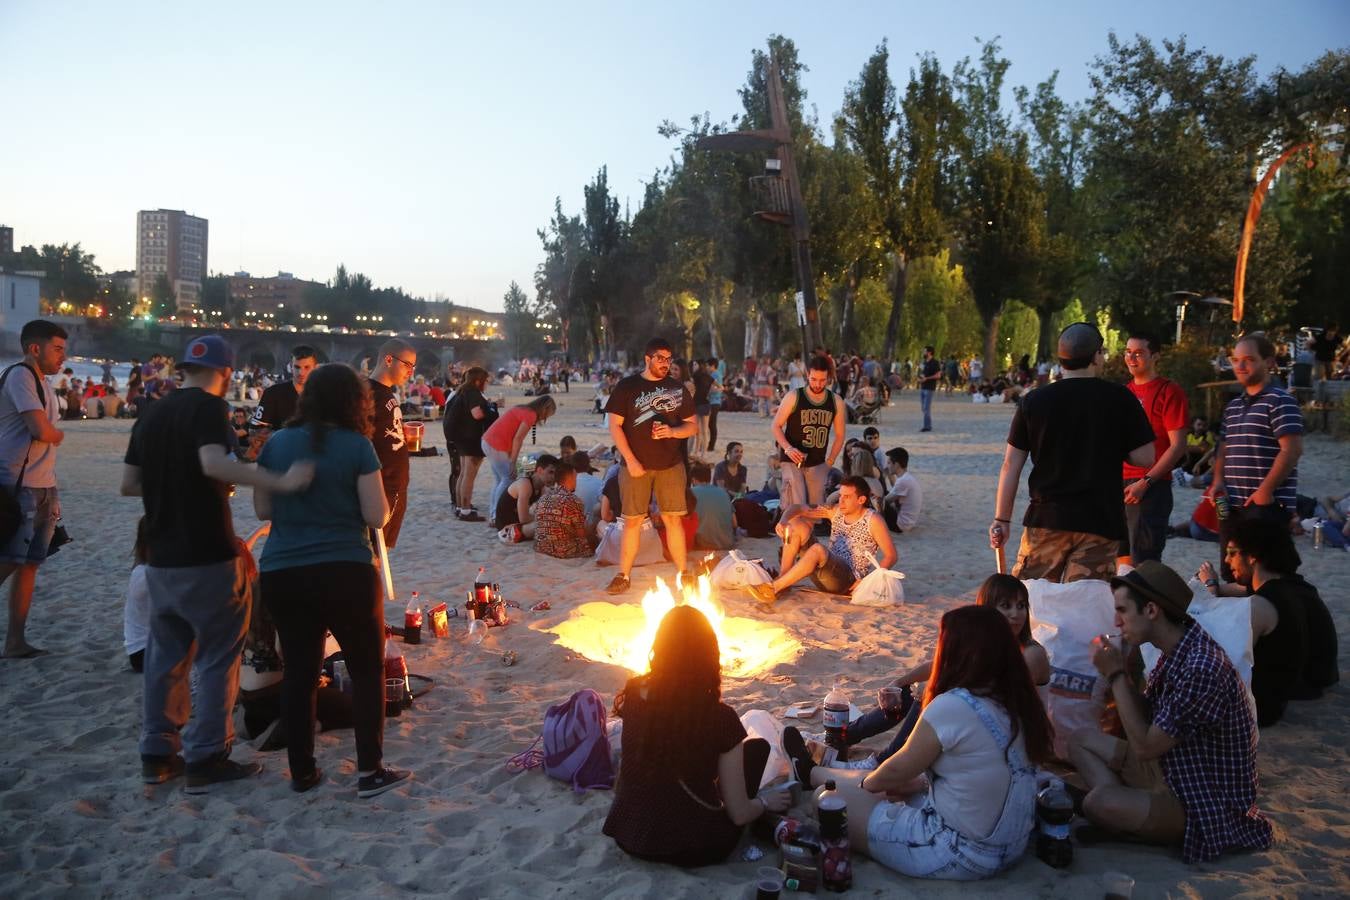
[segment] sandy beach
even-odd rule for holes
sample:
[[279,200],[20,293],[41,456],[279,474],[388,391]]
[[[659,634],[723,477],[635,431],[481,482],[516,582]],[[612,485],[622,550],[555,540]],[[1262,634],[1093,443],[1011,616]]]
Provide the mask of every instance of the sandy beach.
[[[52,654],[32,661],[0,660],[0,690],[8,723],[0,757],[0,897],[388,897],[422,893],[453,897],[741,897],[760,863],[740,860],[691,872],[631,860],[600,832],[611,798],[603,791],[579,795],[539,772],[512,774],[503,763],[537,737],[545,708],[585,686],[597,689],[608,704],[630,673],[578,657],[544,632],[581,604],[602,599],[613,570],[587,560],[553,561],[525,545],[503,547],[488,526],[455,521],[446,489],[447,457],[413,459],[410,508],[392,564],[399,597],[418,589],[429,602],[460,603],[480,564],[522,610],[478,647],[466,644],[464,619],[451,619],[451,638],[404,648],[412,671],[435,679],[434,689],[386,727],[386,761],[416,771],[412,785],[364,802],[356,799],[352,732],[323,733],[316,750],[327,781],[304,796],[290,792],[285,752],[261,754],[240,740],[233,755],[264,762],[263,776],[197,797],[184,795],[181,781],[150,788],[139,780],[140,677],[127,667],[122,645],[123,601],[140,502],[116,495],[130,421],[67,422],[58,467],[65,525],[75,539],[41,568],[28,639]],[[852,607],[810,594],[787,595],[772,615],[803,644],[799,658],[751,679],[724,681],[724,699],[741,712],[821,699],[837,677],[861,706],[883,682],[931,652],[941,612],[969,601],[994,564],[985,537],[1011,407],[978,405],[939,394],[931,434],[918,434],[918,397],[907,391],[881,416],[882,447],[906,446],[926,497],[921,525],[896,540],[909,604],[885,610]],[[1274,849],[1187,867],[1176,852],[1117,844],[1077,848],[1071,869],[1051,870],[1031,854],[1000,878],[974,885],[906,880],[864,858],[856,866],[853,895],[890,898],[998,896],[1101,897],[1100,875],[1118,869],[1137,879],[1135,897],[1350,896],[1350,712],[1343,683],[1318,702],[1292,704],[1284,721],[1260,736],[1260,805],[1277,826]],[[1302,537],[1303,574],[1318,587],[1337,621],[1344,674],[1350,633],[1350,552],[1313,550]],[[563,433],[584,448],[607,437],[600,416],[590,414],[590,390],[558,395],[560,412],[525,450],[554,452]],[[1300,468],[1300,492],[1342,492],[1350,472],[1350,445],[1311,435]],[[752,414],[723,414],[718,441],[743,440],[752,487],[763,482],[769,423]],[[1173,539],[1164,560],[1188,576],[1206,558],[1217,561],[1217,545]],[[257,524],[247,488],[234,501],[237,531],[245,535]],[[672,566],[636,568],[630,603]],[[730,615],[761,616],[747,595],[737,592],[720,597]],[[742,540],[748,555],[775,558],[776,540]],[[1178,488],[1174,521],[1189,513],[1200,492]],[[475,497],[484,509],[492,478],[484,466]],[[427,428],[428,443],[443,446],[439,422]],[[385,611],[391,624],[403,620],[400,602]],[[518,664],[503,666],[503,650],[516,651]],[[528,611],[546,599],[551,611]]]

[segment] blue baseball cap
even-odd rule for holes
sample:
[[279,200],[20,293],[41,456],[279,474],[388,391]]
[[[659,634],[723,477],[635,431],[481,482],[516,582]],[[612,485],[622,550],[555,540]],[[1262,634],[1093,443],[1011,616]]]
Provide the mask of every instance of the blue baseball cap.
[[234,351],[224,339],[216,335],[208,335],[194,339],[188,344],[181,359],[177,362],[176,366],[194,365],[218,370],[234,367]]

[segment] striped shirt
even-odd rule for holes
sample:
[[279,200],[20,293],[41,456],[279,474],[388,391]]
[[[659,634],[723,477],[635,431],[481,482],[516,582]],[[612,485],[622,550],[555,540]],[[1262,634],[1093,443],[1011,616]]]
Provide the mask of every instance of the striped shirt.
[[[1256,395],[1244,394],[1231,401],[1225,409],[1223,420],[1224,436],[1223,480],[1231,503],[1240,507],[1256,492],[1271,469],[1280,450],[1279,437],[1304,433],[1304,423],[1297,401],[1286,390],[1268,384]],[[1275,499],[1284,509],[1292,510],[1296,507],[1297,467],[1275,491]]]

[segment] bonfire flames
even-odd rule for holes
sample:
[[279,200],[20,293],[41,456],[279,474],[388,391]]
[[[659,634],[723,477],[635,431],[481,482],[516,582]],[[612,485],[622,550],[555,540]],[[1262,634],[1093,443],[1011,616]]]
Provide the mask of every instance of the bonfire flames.
[[723,674],[728,677],[743,678],[750,677],[796,657],[801,645],[781,626],[753,619],[727,616],[712,594],[710,579],[704,574],[698,578],[696,585],[681,584],[682,598],[678,599],[666,583],[658,577],[655,587],[645,594],[640,605],[599,602],[586,603],[574,610],[568,620],[549,630],[557,636],[557,642],[590,660],[622,666],[639,675],[647,671],[650,651],[662,619],[677,604],[688,605],[700,611],[710,622],[718,638]]

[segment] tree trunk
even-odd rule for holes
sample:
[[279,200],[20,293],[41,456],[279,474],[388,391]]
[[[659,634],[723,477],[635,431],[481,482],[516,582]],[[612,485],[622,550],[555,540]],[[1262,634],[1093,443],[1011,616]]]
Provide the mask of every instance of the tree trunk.
[[747,312],[743,346],[743,359],[748,359],[757,355],[757,350],[763,323],[763,317],[758,308],[752,305]]
[[1056,337],[1051,333],[1053,326],[1053,313],[1045,311],[1038,311],[1039,319],[1039,325],[1036,358],[1038,363],[1042,360],[1053,359],[1058,347],[1052,345]]
[[888,277],[888,285],[891,291],[891,307],[888,319],[882,354],[883,363],[887,365],[894,359],[896,346],[907,286],[907,259],[903,251],[897,250],[891,255],[892,267]]
[[838,350],[842,352],[856,352],[858,338],[855,319],[855,308],[859,279],[860,264],[855,261],[846,272],[842,295]]
[[707,309],[706,322],[709,334],[709,355],[719,360],[723,358],[721,352],[721,342],[716,313],[716,297],[715,293],[706,301]]
[[1001,313],[985,319],[984,354],[984,367],[985,377],[991,380],[1002,371],[1002,367],[995,367],[994,362],[997,349],[998,331],[1001,318]]
[[780,344],[779,335],[780,315],[777,311],[766,314],[765,319],[761,352],[766,355],[773,356],[777,354],[777,349]]

